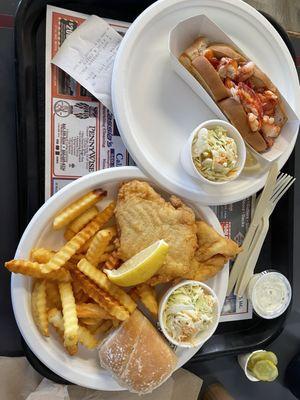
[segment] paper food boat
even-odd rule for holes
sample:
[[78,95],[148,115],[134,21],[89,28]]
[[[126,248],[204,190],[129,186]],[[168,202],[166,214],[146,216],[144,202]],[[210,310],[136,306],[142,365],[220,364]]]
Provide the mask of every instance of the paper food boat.
[[[191,88],[206,104],[215,115],[220,119],[227,121],[227,118],[215,102],[201,85],[187,69],[179,62],[178,58],[193,42],[197,37],[202,36],[207,37],[210,42],[217,42],[227,44],[232,46],[236,49],[243,55],[247,56],[216,24],[204,14],[191,17],[182,21],[175,26],[170,33],[169,40],[169,49],[172,68]],[[280,135],[276,138],[273,146],[264,153],[257,153],[249,144],[248,147],[255,155],[258,160],[263,164],[274,161],[283,154],[297,134],[299,127],[299,120],[293,110],[289,105],[284,97],[281,94],[288,120],[282,129]],[[273,83],[276,85],[276,81]]]

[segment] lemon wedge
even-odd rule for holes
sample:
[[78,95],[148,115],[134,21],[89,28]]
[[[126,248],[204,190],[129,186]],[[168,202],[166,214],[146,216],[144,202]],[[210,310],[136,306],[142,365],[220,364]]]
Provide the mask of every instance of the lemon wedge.
[[148,247],[141,251],[125,262],[116,270],[104,270],[110,280],[117,285],[126,287],[139,284],[148,280],[157,272],[164,262],[170,246],[163,240],[159,240]]

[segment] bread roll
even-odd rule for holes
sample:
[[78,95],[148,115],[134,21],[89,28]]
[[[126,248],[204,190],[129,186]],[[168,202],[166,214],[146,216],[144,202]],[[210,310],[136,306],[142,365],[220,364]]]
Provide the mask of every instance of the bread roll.
[[141,394],[150,393],[167,379],[171,375],[175,368],[177,363],[177,357],[166,342],[158,332],[141,312],[137,310],[126,321],[103,342],[99,350],[99,357],[101,366],[110,371],[119,383],[130,391]]
[[248,144],[253,147],[256,151],[261,152],[265,151],[267,149],[267,145],[263,137],[258,131],[252,132],[250,128],[247,120],[247,116],[242,105],[232,97],[221,101],[218,104],[220,108],[226,116],[230,122],[234,125]]

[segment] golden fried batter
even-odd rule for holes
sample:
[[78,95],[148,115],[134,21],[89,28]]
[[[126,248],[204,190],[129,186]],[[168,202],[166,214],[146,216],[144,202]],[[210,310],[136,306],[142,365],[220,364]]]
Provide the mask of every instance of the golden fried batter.
[[202,262],[208,260],[212,257],[217,255],[221,255],[229,259],[234,258],[241,250],[236,242],[230,239],[225,238],[220,235],[210,226],[206,222],[202,221],[197,221],[197,233],[198,243],[199,247],[195,254],[196,261]]
[[195,252],[195,256],[192,261],[188,273],[184,274],[184,278],[202,281],[206,281],[214,276],[222,269],[229,259],[233,259],[241,250],[237,243],[230,239],[225,238],[218,234],[213,228],[203,221],[197,221],[197,234],[199,249]]
[[117,204],[115,213],[119,231],[120,247],[119,245],[118,254],[121,259],[126,260],[153,243],[158,240],[163,239],[169,244],[169,250],[165,264],[159,269],[159,275],[171,277],[182,276],[189,271],[190,262],[194,255],[197,247],[197,242],[195,218],[194,212],[190,208],[186,206],[176,196],[171,196],[170,202],[164,200],[148,183],[136,180],[123,184],[119,191]]

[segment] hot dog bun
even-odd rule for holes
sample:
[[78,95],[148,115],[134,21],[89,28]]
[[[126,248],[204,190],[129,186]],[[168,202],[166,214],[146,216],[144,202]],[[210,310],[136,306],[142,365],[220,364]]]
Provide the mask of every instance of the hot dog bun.
[[250,128],[247,120],[247,116],[242,105],[237,101],[231,97],[218,102],[219,107],[226,116],[230,122],[234,125],[248,144],[253,147],[256,151],[261,152],[265,151],[267,149],[267,145],[261,134],[257,131],[253,133]]
[[276,87],[273,83],[264,72],[263,72],[255,65],[253,74],[249,79],[254,89],[265,88],[266,88],[274,92],[274,93],[278,93],[278,91]]
[[208,60],[203,56],[198,56],[191,62],[189,58],[184,54],[178,59],[189,71],[198,81],[211,96],[216,102],[223,99],[229,97],[230,93],[223,83],[217,72]]
[[197,57],[200,55],[202,55],[203,51],[206,49],[208,44],[208,40],[207,39],[203,37],[200,37],[196,39],[191,46],[187,48],[183,54],[184,55],[190,59],[192,61]]
[[242,55],[228,45],[215,43],[209,46],[208,45],[208,49],[211,49],[216,57],[217,58],[219,59],[223,57],[228,57],[233,59],[239,62],[244,62],[248,60]]

